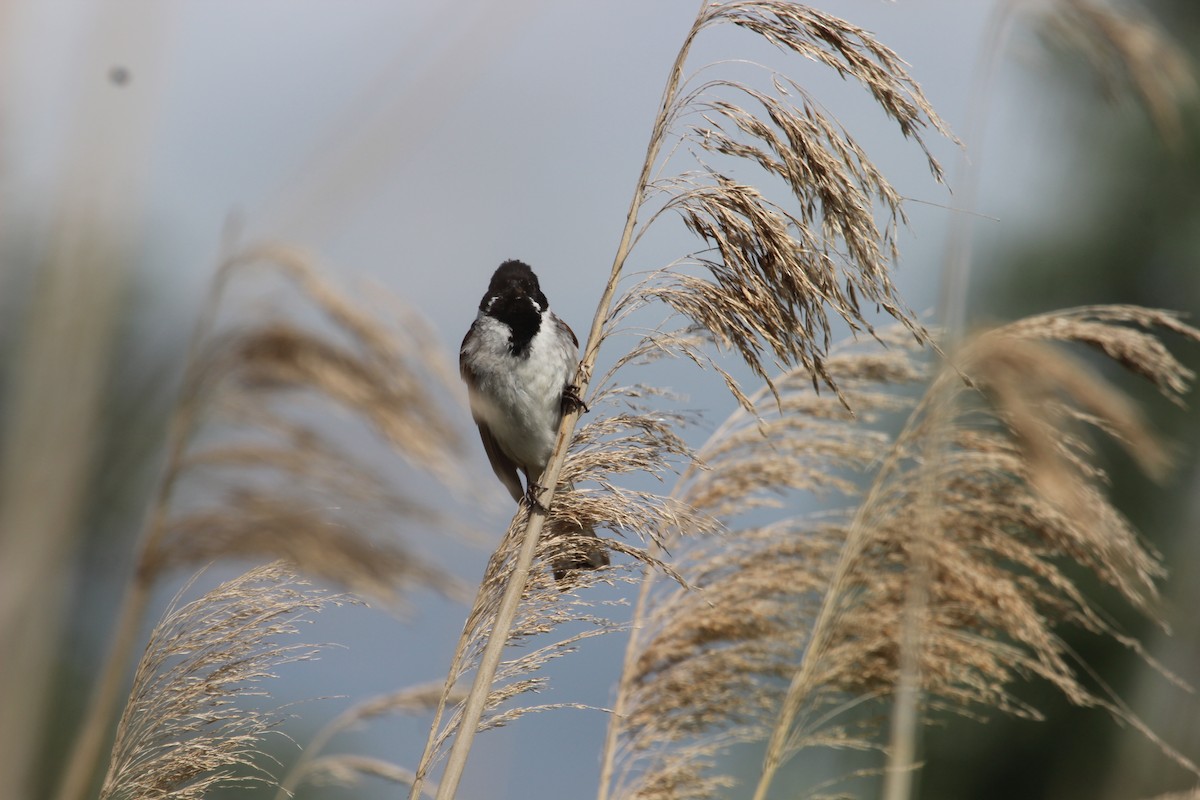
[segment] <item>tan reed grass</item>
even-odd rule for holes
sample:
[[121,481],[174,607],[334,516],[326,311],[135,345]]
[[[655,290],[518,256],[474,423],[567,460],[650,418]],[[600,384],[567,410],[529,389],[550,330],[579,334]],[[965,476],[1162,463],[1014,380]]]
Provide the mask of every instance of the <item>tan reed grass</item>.
[[129,700],[118,726],[110,764],[99,795],[102,800],[155,797],[202,798],[221,786],[269,780],[260,756],[264,738],[284,719],[280,711],[250,707],[243,698],[265,695],[264,684],[281,665],[314,657],[316,650],[311,644],[287,644],[283,640],[298,633],[298,624],[330,603],[342,603],[346,599],[308,586],[280,562],[254,569],[183,605],[178,596],[152,633],[135,675]]
[[1117,7],[1098,0],[1056,0],[1047,11],[1044,30],[1054,41],[1082,55],[1092,68],[1108,97],[1122,100],[1129,98],[1140,104],[1167,144],[1177,148],[1183,144],[1184,131],[1181,110],[1196,98],[1199,87],[1192,59],[1176,40],[1151,19],[1129,8]]
[[[442,530],[454,530],[440,516],[378,477],[313,423],[289,412],[294,396],[308,394],[378,433],[401,459],[431,475],[449,479],[457,473],[458,438],[432,395],[445,371],[429,365],[435,349],[414,319],[403,329],[390,329],[332,286],[304,253],[291,248],[264,246],[231,254],[223,263],[195,334],[181,395],[173,417],[165,472],[139,544],[136,571],[118,618],[110,650],[59,793],[61,800],[81,798],[87,791],[152,587],[168,570],[203,565],[220,558],[287,559],[302,570],[393,603],[417,585],[455,593],[459,585],[446,572],[422,560],[399,541],[374,535],[381,521],[437,523]],[[281,319],[224,331],[217,324],[227,284],[249,269],[273,269],[319,312],[327,329],[317,333]],[[202,474],[218,491],[207,505],[174,506],[179,484]],[[226,438],[212,434],[222,410],[230,414],[224,421]],[[334,513],[349,498],[351,514]],[[195,445],[202,427],[211,435]]]
[[[1200,333],[1167,312],[1113,305],[1037,316],[985,332],[965,345],[957,362],[941,370],[894,443],[869,422],[912,402],[893,389],[921,379],[922,367],[895,339],[888,351],[833,355],[827,360],[855,417],[837,399],[815,395],[803,371],[777,379],[780,404],[764,391],[756,395],[756,417],[742,409],[699,451],[708,469],[689,477],[680,498],[718,513],[732,530],[688,549],[677,567],[688,585],[657,591],[634,624],[640,644],[619,688],[614,797],[722,797],[732,779],[714,766],[732,744],[771,738],[757,797],[764,797],[779,766],[800,751],[815,747],[881,749],[879,710],[897,687],[919,526],[927,542],[927,595],[916,652],[924,712],[946,710],[973,715],[990,709],[1033,717],[1039,713],[1009,690],[1019,676],[1038,676],[1075,703],[1101,708],[1156,741],[1169,757],[1196,773],[1196,767],[1148,731],[1119,701],[1087,686],[1058,632],[1068,625],[1141,649],[1116,628],[1070,574],[1081,565],[1127,603],[1153,616],[1163,566],[1103,495],[1105,472],[1095,463],[1087,431],[1113,437],[1150,470],[1161,467],[1161,447],[1117,391],[1055,345],[1070,342],[1098,349],[1177,399],[1192,377],[1151,332],[1157,328],[1197,341]],[[874,475],[858,507],[748,528],[735,526],[736,515],[790,489],[837,493],[857,504],[854,475]],[[927,460],[924,443],[937,425],[948,425],[947,450],[939,460]]]

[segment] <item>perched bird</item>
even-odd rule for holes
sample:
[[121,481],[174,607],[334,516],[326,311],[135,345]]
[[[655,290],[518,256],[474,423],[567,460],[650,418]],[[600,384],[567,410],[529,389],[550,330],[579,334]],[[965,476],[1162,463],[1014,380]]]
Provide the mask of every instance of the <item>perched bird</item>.
[[[531,505],[538,505],[539,481],[551,457],[564,410],[583,405],[572,382],[577,363],[578,342],[571,328],[551,311],[533,269],[519,260],[504,261],[493,275],[474,321],[460,346],[460,373],[468,389],[471,412],[494,472],[518,503],[524,498]],[[599,543],[578,545],[553,561],[555,579],[561,580],[572,570],[608,566],[608,552]],[[595,537],[593,529],[577,527],[567,532]],[[518,470],[524,473],[526,485],[523,489]]]

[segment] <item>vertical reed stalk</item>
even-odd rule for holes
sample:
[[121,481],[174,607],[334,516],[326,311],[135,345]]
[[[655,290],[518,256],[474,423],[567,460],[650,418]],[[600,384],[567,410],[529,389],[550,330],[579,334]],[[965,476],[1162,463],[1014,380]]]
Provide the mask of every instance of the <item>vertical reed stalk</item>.
[[961,206],[960,213],[953,215],[946,242],[940,285],[938,321],[948,339],[944,345],[949,349],[953,349],[953,342],[963,335],[971,262],[970,247],[978,198],[987,119],[994,93],[994,85],[1001,54],[1011,29],[1011,22],[1022,0],[1001,0],[994,8],[987,24],[987,35],[973,75],[964,141],[955,166],[956,188]]
[[[931,467],[923,471],[919,489],[919,514],[911,532],[910,549],[911,557],[899,643],[900,653],[888,735],[887,762],[885,767],[882,800],[909,800],[913,793],[913,782],[918,770],[917,753],[920,734],[923,689],[922,661],[925,645],[924,627],[928,618],[932,572],[931,548],[942,534],[936,512],[938,466],[949,448],[949,426],[954,417],[953,409],[955,393],[945,390],[948,397],[935,397],[930,431],[923,447],[926,464]],[[950,296],[949,302],[962,301],[961,297]]]
[[[965,333],[971,265],[970,248],[978,195],[987,118],[1000,57],[1020,0],[1004,0],[995,6],[988,21],[985,46],[975,66],[964,146],[960,149],[956,171],[960,184],[961,213],[954,217],[947,237],[941,278],[937,320],[944,335],[940,351],[953,354]],[[899,672],[890,723],[883,800],[908,800],[912,794],[920,725],[922,620],[927,612],[929,581],[928,541],[934,533],[919,525],[913,543],[913,570],[906,597]],[[941,459],[946,442],[946,421],[954,417],[952,408],[935,417],[926,455],[931,465]],[[937,469],[928,469],[921,485],[926,510],[934,500],[933,478]],[[925,519],[933,525],[935,514],[924,513]]]
[[11,410],[5,432],[6,453],[0,468],[0,638],[6,650],[0,670],[0,772],[16,795],[34,792],[34,771],[51,689],[50,678],[68,604],[71,560],[82,526],[93,458],[103,433],[101,412],[125,277],[119,267],[124,242],[113,241],[77,218],[61,225],[52,257],[42,269],[9,399]]

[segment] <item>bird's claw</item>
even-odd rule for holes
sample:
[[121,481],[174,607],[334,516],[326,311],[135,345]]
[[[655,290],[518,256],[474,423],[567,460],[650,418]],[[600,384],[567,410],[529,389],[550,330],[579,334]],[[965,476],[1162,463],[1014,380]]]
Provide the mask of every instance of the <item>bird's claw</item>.
[[568,384],[564,389],[562,395],[562,409],[564,413],[570,413],[576,411],[588,412],[590,410],[587,405],[580,396],[578,387],[573,384]]
[[544,514],[548,513],[548,508],[540,502],[539,495],[545,491],[544,487],[534,482],[530,482],[527,487],[524,497],[524,501],[530,509]]

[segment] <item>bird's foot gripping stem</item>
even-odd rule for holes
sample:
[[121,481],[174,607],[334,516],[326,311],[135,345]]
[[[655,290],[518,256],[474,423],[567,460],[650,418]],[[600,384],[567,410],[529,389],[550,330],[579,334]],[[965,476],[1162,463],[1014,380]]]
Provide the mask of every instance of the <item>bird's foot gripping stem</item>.
[[543,514],[547,514],[549,509],[540,500],[540,496],[546,488],[537,483],[530,481],[526,489],[523,500],[528,507]]
[[563,414],[577,411],[588,412],[589,408],[580,396],[578,387],[573,384],[568,384],[563,390],[561,403]]

